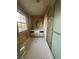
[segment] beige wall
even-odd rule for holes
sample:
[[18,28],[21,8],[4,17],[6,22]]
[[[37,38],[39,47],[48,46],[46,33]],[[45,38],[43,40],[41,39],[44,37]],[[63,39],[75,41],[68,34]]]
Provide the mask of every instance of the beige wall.
[[52,46],[52,38],[53,26],[54,14],[54,8],[55,7],[51,6],[48,13],[47,14],[47,40],[50,50]]
[[43,16],[31,16],[31,29],[42,29],[43,27],[43,23],[44,19]]
[[52,43],[52,34],[53,30],[52,32],[53,28],[53,17],[49,17],[48,21],[47,32],[47,41],[50,49],[51,49]]

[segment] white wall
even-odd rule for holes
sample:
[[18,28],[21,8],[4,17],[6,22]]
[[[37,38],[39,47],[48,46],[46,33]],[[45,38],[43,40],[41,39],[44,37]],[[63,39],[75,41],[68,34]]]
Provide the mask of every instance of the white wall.
[[58,1],[57,0],[55,7],[54,20],[54,31],[56,31],[60,33],[61,33],[61,8],[60,4],[62,4]]
[[62,1],[58,0],[57,0],[55,6],[54,21],[54,29],[52,30],[54,30],[52,38],[53,38],[52,41],[52,50],[55,57],[55,59],[61,59],[61,3],[60,2]]

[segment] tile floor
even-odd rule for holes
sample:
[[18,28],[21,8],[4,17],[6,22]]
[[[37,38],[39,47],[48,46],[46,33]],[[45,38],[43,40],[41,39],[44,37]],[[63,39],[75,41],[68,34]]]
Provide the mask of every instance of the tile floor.
[[45,39],[43,38],[33,38],[33,40],[27,53],[26,52],[22,55],[20,59],[54,59],[50,50]]

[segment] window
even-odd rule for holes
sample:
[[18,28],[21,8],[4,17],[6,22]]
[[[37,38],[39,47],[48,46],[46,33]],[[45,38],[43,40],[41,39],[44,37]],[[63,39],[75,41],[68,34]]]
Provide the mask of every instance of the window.
[[26,17],[22,14],[21,15],[18,11],[17,14],[17,22],[18,30],[17,28],[18,32],[21,32],[27,30],[27,21]]

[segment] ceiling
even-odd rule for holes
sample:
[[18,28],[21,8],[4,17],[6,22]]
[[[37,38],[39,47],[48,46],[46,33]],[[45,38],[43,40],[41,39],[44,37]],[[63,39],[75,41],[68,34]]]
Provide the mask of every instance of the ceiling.
[[44,14],[47,9],[47,7],[51,5],[54,0],[18,0],[19,5],[23,8],[24,11],[31,15],[36,16],[44,15]]

